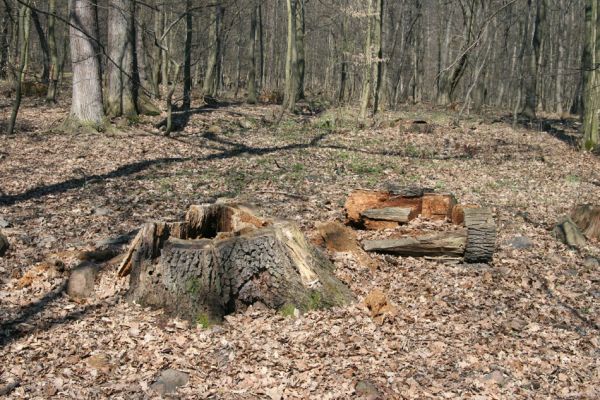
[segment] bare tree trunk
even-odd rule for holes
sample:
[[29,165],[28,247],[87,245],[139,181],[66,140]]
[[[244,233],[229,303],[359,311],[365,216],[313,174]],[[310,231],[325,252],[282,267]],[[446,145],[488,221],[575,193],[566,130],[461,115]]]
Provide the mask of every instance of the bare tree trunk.
[[600,64],[600,14],[599,5],[597,0],[587,0],[586,9],[586,32],[584,66],[584,92],[583,97],[584,101],[583,124],[583,136],[582,147],[586,150],[592,150],[596,148],[600,141],[600,78],[600,71],[597,69]]
[[[533,120],[536,116],[536,111],[538,100],[537,94],[538,88],[538,76],[539,62],[541,54],[542,29],[545,17],[545,0],[536,0],[536,8],[533,26],[533,35],[527,62],[527,68],[524,81],[524,92],[525,100],[524,107],[520,114]],[[531,7],[531,0],[528,0],[528,6]]]
[[40,78],[41,82],[48,83],[49,79],[50,69],[50,62],[49,47],[47,39],[42,26],[37,12],[34,7],[30,9],[31,16],[39,41],[42,52],[42,72]]
[[223,9],[220,5],[215,8],[215,12],[211,21],[211,25],[209,31],[209,43],[210,49],[208,59],[206,72],[203,85],[203,91],[205,95],[209,95],[215,97],[217,95],[220,76],[219,72],[220,68],[219,64],[221,59],[221,22],[223,14]]
[[250,37],[251,43],[249,49],[250,68],[248,76],[248,84],[247,88],[248,92],[247,97],[247,102],[254,105],[257,101],[256,79],[257,65],[256,55],[257,35],[257,22],[259,11],[259,6],[254,6],[251,14],[251,18]]
[[10,19],[11,19],[10,15],[12,12],[9,2],[5,2],[4,14],[1,21],[0,46],[0,79],[6,79],[8,75],[7,67],[9,62],[10,52],[10,36],[15,34],[9,29],[11,28]]
[[19,53],[20,59],[19,69],[16,72],[14,80],[15,80],[15,98],[7,130],[8,135],[12,135],[14,132],[16,121],[22,98],[22,87],[28,55],[30,32],[30,21],[31,9],[29,6],[29,1],[21,6],[19,17],[19,29],[22,35],[21,45]]
[[70,0],[70,44],[73,78],[73,88],[71,112],[71,118],[77,123],[90,124],[99,129],[104,121],[104,115],[102,99],[102,87],[100,71],[99,53],[97,45],[97,5],[96,0]]
[[375,19],[375,43],[377,51],[376,70],[376,81],[374,93],[373,112],[374,116],[379,111],[381,95],[383,83],[383,70],[384,66],[383,53],[383,36],[384,14],[384,0],[379,0],[378,9]]
[[299,100],[304,99],[305,95],[304,91],[305,89],[305,72],[306,68],[305,53],[305,0],[296,0],[296,37],[297,59],[297,92],[296,99]]
[[137,115],[136,99],[134,95],[134,58],[135,44],[134,21],[134,0],[110,0],[108,12],[109,27],[108,32],[108,52],[106,98],[106,111],[108,116],[115,117],[123,116],[132,117]]
[[191,70],[191,51],[193,31],[192,1],[193,0],[186,0],[186,35],[184,51],[184,70],[183,107],[187,112],[191,107],[191,89],[192,85]]
[[367,25],[365,46],[364,50],[365,62],[363,73],[362,91],[360,113],[360,119],[364,121],[367,117],[368,107],[371,96],[371,89],[373,76],[372,71],[372,18],[373,0],[368,0],[367,4]]
[[50,55],[50,72],[47,96],[46,95],[46,100],[50,102],[56,102],[57,87],[59,79],[59,71],[60,67],[59,62],[56,35],[56,20],[55,15],[57,11],[56,6],[56,0],[49,0],[49,12],[47,20],[48,28],[48,47]]
[[287,16],[288,24],[287,35],[287,49],[285,75],[285,89],[284,94],[283,109],[289,111],[294,111],[296,100],[298,79],[297,74],[298,73],[297,62],[298,57],[297,54],[296,31],[296,12],[297,0],[287,0]]

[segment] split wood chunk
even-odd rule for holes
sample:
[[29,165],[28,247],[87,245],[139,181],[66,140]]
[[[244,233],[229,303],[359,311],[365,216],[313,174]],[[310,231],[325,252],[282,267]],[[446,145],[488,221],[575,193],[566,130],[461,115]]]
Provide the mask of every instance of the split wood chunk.
[[385,221],[391,221],[405,223],[409,221],[409,217],[412,210],[411,208],[391,207],[384,207],[386,208],[374,209],[368,209],[360,213],[362,217],[374,220]]
[[224,316],[252,304],[259,302],[271,308],[279,309],[284,306],[293,306],[302,310],[342,305],[353,300],[352,292],[334,275],[332,263],[308,242],[297,226],[289,221],[274,220],[258,217],[249,207],[233,204],[214,204],[191,207],[183,223],[150,223],[143,226],[132,245],[119,272],[122,277],[131,271],[129,299],[141,305],[165,309],[167,313],[195,321],[219,321]]
[[347,252],[353,254],[359,263],[370,268],[372,270],[377,270],[377,261],[369,256],[359,245],[354,231],[342,224],[336,221],[331,221],[317,225],[317,229],[323,240],[323,242],[327,250],[334,252]]
[[465,250],[464,261],[470,263],[486,263],[492,260],[495,248],[496,236],[496,227],[491,210],[487,208],[464,208],[464,224],[467,229],[467,244]]
[[592,204],[585,204],[576,206],[570,215],[572,220],[586,237],[591,240],[600,241],[600,206],[590,205]]
[[433,220],[445,220],[446,218],[451,219],[453,209],[457,203],[455,197],[451,194],[425,193],[422,199],[422,211],[421,213],[422,217]]
[[421,211],[421,205],[422,201],[420,197],[406,197],[402,195],[395,195],[387,191],[354,190],[349,196],[345,204],[345,210],[347,218],[347,222],[351,225],[359,227],[365,227],[365,220],[361,215],[364,211],[372,209],[378,209],[390,207],[410,208],[409,220],[416,218]]
[[389,253],[401,256],[423,257],[424,256],[455,256],[460,257],[464,254],[467,242],[467,233],[464,231],[447,232],[400,238],[401,239],[369,240],[363,242],[363,246],[366,251],[375,252]]

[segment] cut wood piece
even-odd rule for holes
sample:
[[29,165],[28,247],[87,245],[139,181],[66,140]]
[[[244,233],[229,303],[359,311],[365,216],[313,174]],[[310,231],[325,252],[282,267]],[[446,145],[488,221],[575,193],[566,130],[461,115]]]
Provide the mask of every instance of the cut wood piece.
[[352,253],[361,264],[366,266],[373,270],[377,270],[377,261],[372,258],[360,247],[356,238],[355,232],[346,226],[336,221],[332,221],[318,225],[317,228],[327,249],[333,252],[345,252]]
[[397,196],[408,198],[418,198],[422,197],[426,193],[433,193],[434,189],[430,188],[426,188],[414,186],[407,187],[398,185],[393,183],[387,183],[386,187],[392,195]]
[[395,195],[385,191],[354,190],[349,196],[345,204],[345,210],[348,224],[361,228],[365,227],[364,219],[362,218],[361,213],[367,210],[391,207],[395,207],[410,208],[409,221],[418,216],[421,211],[421,197],[405,197],[401,195]]
[[455,232],[447,232],[395,239],[377,240],[369,240],[363,242],[363,246],[366,251],[388,253],[403,256],[423,257],[424,256],[461,256],[464,254],[467,241],[467,234],[463,231],[457,231]]
[[454,207],[457,203],[455,197],[451,194],[426,193],[423,197],[422,202],[422,208],[421,215],[425,218],[435,220],[443,220],[452,218],[452,212]]
[[372,220],[364,217],[363,222],[363,227],[368,230],[379,230],[394,229],[400,226],[400,223],[392,221],[384,221]]
[[591,240],[600,241],[600,206],[589,204],[582,204],[584,205],[579,205],[572,211],[571,216],[572,220],[586,237]]
[[496,227],[491,210],[487,208],[464,208],[464,223],[467,230],[467,242],[464,259],[468,263],[486,263],[492,260],[495,248],[496,236]]
[[385,221],[393,221],[398,222],[405,223],[409,221],[409,217],[412,210],[411,208],[393,207],[384,207],[386,208],[372,209],[368,209],[360,213],[362,217],[374,220]]
[[480,208],[480,206],[478,205],[467,204],[467,205],[456,204],[452,209],[451,216],[451,220],[453,224],[458,225],[464,225],[464,210],[468,208]]
[[229,204],[214,204],[191,207],[184,222],[179,224],[151,223],[144,226],[130,250],[131,277],[128,298],[141,305],[165,309],[167,313],[195,321],[200,320],[219,321],[226,315],[257,302],[276,309],[289,305],[304,310],[345,304],[354,298],[345,284],[335,277],[332,264],[320,251],[309,244],[297,226],[290,221],[275,221],[258,217],[242,206]]

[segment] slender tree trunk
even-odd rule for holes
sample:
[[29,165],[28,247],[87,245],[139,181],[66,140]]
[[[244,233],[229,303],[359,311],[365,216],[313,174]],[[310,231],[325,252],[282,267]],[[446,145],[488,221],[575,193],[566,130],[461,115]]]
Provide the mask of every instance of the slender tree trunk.
[[365,62],[363,73],[362,92],[361,96],[360,119],[364,121],[367,117],[368,107],[371,96],[371,89],[373,76],[372,65],[372,25],[373,17],[372,19],[373,0],[367,0],[367,24],[365,46],[364,50]]
[[[545,17],[545,0],[536,0],[536,7],[533,25],[533,35],[527,60],[527,67],[524,83],[524,92],[525,102],[521,114],[530,119],[536,118],[536,111],[538,100],[537,94],[538,90],[538,74],[539,62],[541,55],[542,31],[542,27]],[[531,7],[531,0],[528,0],[528,6]]]
[[583,68],[584,72],[584,92],[583,97],[584,101],[583,124],[583,136],[582,147],[587,150],[593,150],[599,145],[600,141],[600,73],[599,69],[600,63],[600,13],[598,0],[587,0],[586,9],[586,31],[584,64]]
[[[152,71],[152,89],[154,98],[159,99],[161,96],[160,90],[163,56],[162,41],[159,40],[162,37],[164,25],[164,12],[159,8],[158,11],[154,13],[154,38],[158,45],[153,46],[152,59],[153,62],[151,67]],[[156,0],[155,6],[160,7],[160,0]]]
[[296,0],[296,37],[297,59],[297,92],[296,99],[299,100],[304,99],[305,95],[305,71],[306,67],[305,52],[305,0]]
[[254,6],[251,15],[250,37],[249,56],[250,64],[250,68],[248,76],[247,97],[247,102],[254,105],[257,101],[256,79],[257,63],[256,57],[257,33],[257,22],[259,11],[259,6]]
[[73,85],[71,113],[71,117],[76,123],[91,124],[97,128],[102,127],[104,116],[102,97],[102,87],[100,71],[99,53],[97,45],[97,5],[96,0],[70,0],[70,47],[73,77]]
[[6,79],[8,76],[8,71],[7,67],[9,62],[10,54],[10,44],[11,40],[10,36],[15,32],[11,32],[10,15],[12,12],[9,2],[5,2],[4,14],[1,21],[0,42],[0,79]]
[[203,91],[205,95],[213,96],[213,97],[217,96],[218,86],[220,78],[219,73],[220,52],[221,40],[220,36],[221,26],[220,28],[223,11],[222,6],[217,6],[215,9],[211,24],[209,31],[209,43],[210,49],[208,57],[207,67],[203,85]]
[[108,32],[108,53],[109,59],[107,65],[106,110],[108,116],[115,117],[123,116],[132,117],[137,115],[136,99],[134,89],[134,60],[135,44],[134,17],[134,0],[110,0],[108,12],[109,27]]
[[48,30],[48,47],[50,55],[50,72],[47,96],[46,95],[46,100],[50,102],[56,102],[57,87],[59,79],[59,71],[60,67],[59,63],[56,33],[56,20],[55,15],[57,11],[56,6],[56,0],[49,0],[49,14],[47,18]]
[[48,42],[39,18],[37,11],[33,7],[30,11],[32,20],[37,34],[41,50],[42,50],[42,70],[40,78],[41,82],[48,83],[49,79],[50,71],[50,62],[49,47]]
[[191,72],[191,59],[193,28],[192,4],[192,0],[186,0],[186,35],[184,51],[184,70],[183,107],[187,112],[191,107],[191,89],[192,85]]
[[20,63],[15,78],[15,97],[11,114],[7,130],[8,135],[12,135],[15,129],[17,116],[20,108],[22,97],[22,87],[28,55],[30,32],[30,23],[31,9],[29,6],[29,0],[26,4],[21,5],[20,17],[18,22],[20,31],[22,34],[21,44],[19,53],[20,57]]
[[297,54],[296,31],[296,12],[297,0],[287,0],[287,44],[287,49],[285,75],[285,89],[284,94],[283,109],[287,111],[293,111],[295,107],[297,91],[297,86],[298,80],[297,75],[298,71],[297,62],[298,57]]
[[384,13],[384,0],[378,0],[378,10],[375,17],[375,35],[374,39],[377,51],[376,70],[376,81],[374,93],[373,112],[374,116],[379,111],[383,82],[383,70],[384,66],[383,53],[383,35]]
[[348,46],[347,31],[347,26],[348,20],[346,15],[342,16],[341,29],[341,39],[342,43],[341,48],[341,57],[340,76],[340,83],[338,97],[338,104],[344,104],[347,83],[348,77],[348,66],[347,53],[349,45]]
[[259,74],[259,82],[258,86],[262,89],[266,80],[265,73],[265,69],[264,65],[265,61],[264,36],[264,29],[262,11],[262,4],[263,3],[259,2],[258,7],[258,32],[257,32],[259,44],[259,63],[260,67]]

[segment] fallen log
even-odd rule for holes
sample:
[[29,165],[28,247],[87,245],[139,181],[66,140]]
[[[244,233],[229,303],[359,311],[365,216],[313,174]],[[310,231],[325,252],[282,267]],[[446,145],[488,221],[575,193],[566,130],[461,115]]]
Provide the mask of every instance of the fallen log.
[[374,209],[368,209],[360,213],[362,217],[374,220],[385,221],[389,221],[405,223],[409,221],[409,217],[412,210],[411,208],[391,207],[384,207],[386,208]]
[[418,196],[414,196],[414,192],[409,193],[409,197],[401,194],[396,195],[388,191],[355,190],[349,196],[345,204],[345,210],[348,224],[359,228],[378,229],[398,226],[400,223],[393,221],[387,221],[383,224],[373,223],[370,227],[361,214],[366,210],[377,209],[392,207],[408,208],[411,210],[407,220],[411,220],[417,217],[421,211],[422,199]]
[[372,240],[368,240],[363,242],[364,249],[369,252],[375,252],[388,253],[401,256],[423,257],[426,256],[463,256],[467,242],[467,233],[463,231],[445,232],[440,233],[406,237],[398,239]]
[[274,220],[259,217],[248,207],[231,204],[213,204],[190,207],[184,222],[174,223],[157,222],[144,225],[132,245],[119,271],[121,277],[131,272],[128,299],[142,305],[165,309],[168,314],[175,315],[194,321],[219,321],[226,315],[258,302],[275,309],[290,306],[303,310],[341,305],[351,302],[353,295],[345,284],[335,277],[332,264],[319,250],[310,245],[296,225],[290,221]]

